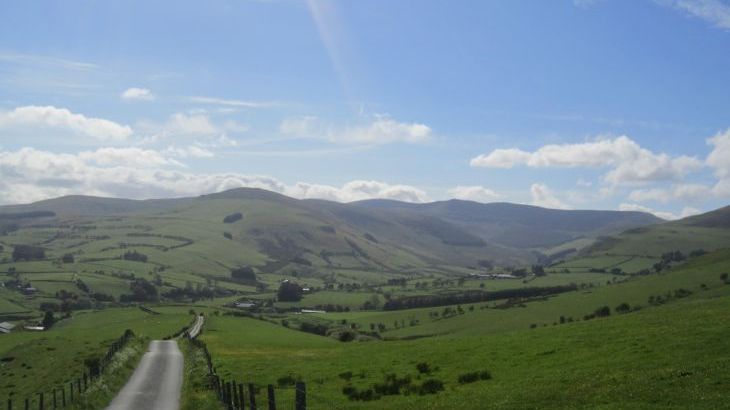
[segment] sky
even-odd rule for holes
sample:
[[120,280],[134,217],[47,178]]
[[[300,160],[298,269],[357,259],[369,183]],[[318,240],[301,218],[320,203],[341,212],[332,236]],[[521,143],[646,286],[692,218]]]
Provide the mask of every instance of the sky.
[[534,1],[352,0],[68,1],[0,2],[0,204],[24,203],[71,194],[134,198],[193,196],[242,186],[263,188],[299,198],[321,198],[345,202],[373,198],[423,202],[455,198],[486,202],[515,202],[562,209],[642,210],[671,220],[727,205],[730,198],[730,0],[574,0]]

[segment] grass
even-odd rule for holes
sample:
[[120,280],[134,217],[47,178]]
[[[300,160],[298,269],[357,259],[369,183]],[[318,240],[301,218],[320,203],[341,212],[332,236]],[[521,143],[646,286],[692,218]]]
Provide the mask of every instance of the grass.
[[201,350],[192,345],[188,339],[180,339],[178,344],[184,356],[185,363],[184,372],[184,380],[182,388],[181,407],[182,410],[219,410],[223,408],[213,391],[208,388],[209,381],[207,377],[208,370],[205,357]]
[[[481,336],[454,335],[408,341],[356,343],[345,344],[289,330],[264,322],[246,318],[213,317],[204,336],[214,356],[219,371],[231,376],[243,377],[263,386],[287,375],[301,376],[307,381],[311,407],[320,408],[471,408],[480,403],[495,408],[715,408],[723,407],[730,375],[724,370],[730,365],[730,357],[725,342],[730,335],[730,320],[725,313],[730,306],[730,297],[724,296],[707,300],[688,300],[621,316],[540,329]],[[349,383],[339,377],[341,373],[353,372],[352,386],[364,388],[381,381],[385,374],[409,375],[420,382],[415,366],[420,362],[428,362],[435,370],[432,376],[444,382],[447,390],[434,396],[388,396],[374,403],[349,401],[340,391]],[[488,369],[494,375],[492,380],[460,385],[457,381],[459,374]],[[286,404],[287,394],[280,394]]]
[[20,398],[33,396],[41,387],[46,388],[62,385],[85,370],[84,359],[101,356],[113,341],[123,334],[125,329],[131,329],[140,337],[158,339],[173,333],[190,322],[190,316],[182,313],[176,314],[150,315],[135,308],[96,311],[78,312],[69,319],[62,320],[47,332],[27,332],[20,330],[7,335],[0,336],[0,359],[13,359],[6,361],[0,361],[0,397],[11,397]]

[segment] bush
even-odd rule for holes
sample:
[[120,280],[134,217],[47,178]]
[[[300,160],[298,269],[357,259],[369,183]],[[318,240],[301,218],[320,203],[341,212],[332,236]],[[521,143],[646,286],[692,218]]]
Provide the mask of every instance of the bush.
[[419,395],[434,394],[444,390],[444,385],[442,381],[435,379],[429,379],[422,384],[418,390]]
[[135,250],[126,252],[122,255],[122,259],[132,261],[143,262],[147,262],[148,258],[146,255],[140,253]]
[[45,259],[45,252],[44,248],[36,246],[26,245],[16,245],[13,250],[12,257],[13,261],[15,262],[23,260],[29,261],[36,260],[41,260]]
[[252,267],[248,266],[243,266],[231,270],[231,277],[234,279],[246,281],[256,281],[257,278],[255,272]]
[[231,233],[229,232],[225,232],[224,231],[223,236],[226,238],[230,240],[234,239],[233,238]]
[[476,372],[471,372],[459,375],[458,378],[458,382],[461,384],[473,383],[479,380],[479,372],[474,371]]
[[629,312],[631,308],[629,304],[625,302],[624,302],[615,307],[615,311],[618,313],[627,313]]
[[345,331],[341,333],[340,332],[338,339],[339,341],[344,342],[349,342],[355,340],[356,336],[356,333],[351,331]]
[[227,224],[233,223],[239,220],[243,219],[243,217],[242,213],[238,212],[231,214],[224,217],[223,222],[224,223],[229,223]]
[[337,376],[342,379],[348,381],[350,381],[353,376],[353,372],[352,371],[348,371],[346,372],[341,373]]
[[303,293],[303,289],[297,284],[293,282],[285,281],[281,283],[277,293],[277,297],[278,301],[283,302],[297,302],[301,300]]
[[65,263],[74,263],[74,255],[70,253],[67,253],[62,256],[62,262]]
[[416,367],[419,373],[424,374],[430,374],[432,370],[431,369],[430,365],[426,362],[421,362],[417,364]]

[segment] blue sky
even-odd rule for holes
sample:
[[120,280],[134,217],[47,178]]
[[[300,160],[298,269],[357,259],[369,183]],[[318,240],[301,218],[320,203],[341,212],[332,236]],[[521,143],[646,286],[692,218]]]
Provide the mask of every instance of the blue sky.
[[420,201],[460,198],[485,202],[508,201],[562,208],[649,210],[669,219],[727,205],[730,192],[730,3],[725,0],[405,1],[234,0],[201,2],[33,1],[0,3],[0,203],[19,203],[73,193],[140,198],[195,195],[240,186],[262,187],[300,198],[315,197],[344,201],[378,197]]

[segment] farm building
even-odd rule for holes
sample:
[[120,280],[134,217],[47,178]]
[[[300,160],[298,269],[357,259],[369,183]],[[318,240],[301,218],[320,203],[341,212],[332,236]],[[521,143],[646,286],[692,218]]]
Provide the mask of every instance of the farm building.
[[11,332],[11,330],[16,326],[8,322],[0,322],[0,334],[6,334]]

